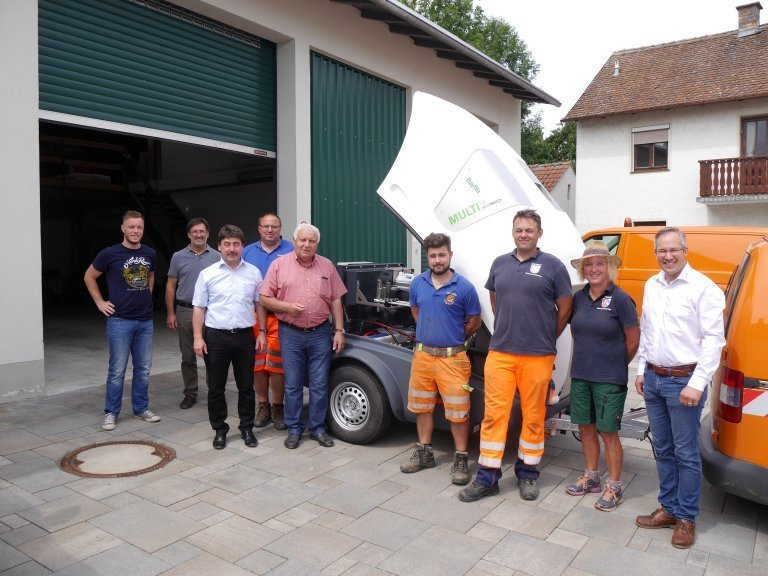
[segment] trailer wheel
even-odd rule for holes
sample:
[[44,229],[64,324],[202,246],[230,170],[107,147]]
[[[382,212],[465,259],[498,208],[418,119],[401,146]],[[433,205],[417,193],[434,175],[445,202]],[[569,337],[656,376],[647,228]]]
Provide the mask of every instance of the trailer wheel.
[[375,440],[385,433],[389,427],[392,415],[387,395],[380,381],[366,370],[357,366],[345,365],[332,371],[330,377],[328,425],[333,435],[343,441],[355,444],[367,444]]

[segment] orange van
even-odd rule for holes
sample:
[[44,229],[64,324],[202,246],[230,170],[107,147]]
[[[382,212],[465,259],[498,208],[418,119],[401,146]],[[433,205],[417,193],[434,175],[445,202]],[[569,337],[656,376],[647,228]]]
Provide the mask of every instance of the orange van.
[[732,277],[726,292],[725,326],[726,344],[723,349],[721,366],[713,379],[710,400],[711,411],[703,418],[699,436],[703,474],[709,483],[724,491],[761,504],[768,504],[768,397],[768,355],[765,348],[768,343],[768,237],[752,242]]
[[[768,228],[750,227],[707,227],[679,227],[686,235],[688,251],[687,258],[692,267],[706,275],[722,288],[726,288],[729,278],[743,256],[746,248],[750,243],[768,234]],[[616,255],[623,261],[618,273],[616,284],[628,292],[635,302],[639,313],[641,312],[644,287],[646,280],[660,271],[654,252],[654,236],[661,226],[639,226],[635,227],[620,227],[596,230],[586,234],[581,238],[586,244],[599,239],[607,244],[611,253]]]

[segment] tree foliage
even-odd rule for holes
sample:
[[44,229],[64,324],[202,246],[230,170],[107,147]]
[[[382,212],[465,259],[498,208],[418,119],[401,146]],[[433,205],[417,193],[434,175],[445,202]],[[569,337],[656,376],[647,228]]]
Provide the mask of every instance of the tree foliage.
[[[476,5],[474,0],[400,0],[404,4],[489,56],[507,68],[529,81],[534,79],[540,68],[535,61],[526,44],[518,35],[516,29],[504,19],[488,16],[480,6]],[[521,155],[528,164],[575,160],[575,140],[576,132],[574,123],[561,124],[545,139],[540,115],[530,115],[530,104],[522,102]]]

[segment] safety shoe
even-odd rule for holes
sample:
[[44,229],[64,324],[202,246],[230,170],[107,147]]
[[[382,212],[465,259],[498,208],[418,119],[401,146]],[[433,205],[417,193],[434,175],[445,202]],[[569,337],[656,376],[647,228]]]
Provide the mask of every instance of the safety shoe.
[[672,528],[676,526],[677,520],[674,516],[667,513],[662,506],[660,507],[649,515],[636,516],[636,525],[642,528],[658,529],[661,528]]
[[605,485],[603,494],[594,505],[596,509],[608,512],[615,510],[618,505],[622,503],[623,490],[620,486],[607,482]]
[[682,549],[689,548],[694,544],[695,538],[695,523],[687,520],[678,519],[675,526],[671,542],[674,547]]
[[465,502],[473,502],[488,496],[493,496],[499,494],[499,489],[498,484],[491,486],[486,486],[479,483],[475,480],[471,484],[460,491],[458,495],[459,500]]
[[524,500],[532,501],[537,499],[539,495],[539,490],[536,483],[534,479],[523,478],[518,480],[519,489],[520,493],[520,497]]
[[418,444],[408,462],[401,464],[400,468],[402,473],[413,473],[426,468],[431,468],[435,467],[434,453],[431,445],[424,445]]
[[258,407],[254,423],[254,427],[261,428],[267,425],[272,420],[270,410],[270,406],[269,402],[258,402]]
[[103,430],[108,431],[115,430],[116,426],[117,415],[113,413],[105,413],[101,426]]
[[468,460],[468,452],[456,451],[454,454],[454,460],[451,472],[452,483],[458,485],[464,485],[468,484],[471,478],[469,473]]
[[587,493],[595,493],[600,492],[601,486],[599,478],[596,480],[592,478],[589,474],[585,473],[577,479],[574,483],[568,485],[565,490],[569,495],[576,496],[582,496]]
[[138,414],[134,414],[134,417],[143,420],[147,422],[156,422],[160,421],[160,417],[155,414],[149,410],[146,410]]
[[271,413],[273,422],[275,430],[283,430],[287,429],[284,418],[284,404],[272,404],[271,409]]

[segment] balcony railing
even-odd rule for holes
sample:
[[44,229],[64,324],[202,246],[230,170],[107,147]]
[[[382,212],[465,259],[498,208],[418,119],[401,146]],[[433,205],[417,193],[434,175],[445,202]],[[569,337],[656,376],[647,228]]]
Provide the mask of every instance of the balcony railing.
[[746,196],[751,195],[768,194],[768,155],[758,157],[749,157],[707,160],[700,160],[700,197]]

